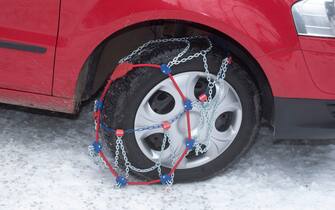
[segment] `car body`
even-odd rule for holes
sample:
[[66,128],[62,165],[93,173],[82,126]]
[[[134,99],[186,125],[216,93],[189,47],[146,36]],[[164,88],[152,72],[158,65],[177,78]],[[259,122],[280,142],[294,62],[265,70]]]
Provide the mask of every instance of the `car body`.
[[293,20],[292,7],[296,0],[270,0],[266,1],[250,0],[239,1],[231,0],[149,0],[145,1],[87,0],[80,1],[72,0],[32,0],[28,2],[23,0],[2,1],[0,3],[2,10],[0,17],[0,102],[69,113],[76,113],[81,102],[94,94],[102,85],[113,69],[113,65],[106,65],[102,62],[96,63],[96,57],[113,56],[113,53],[103,54],[101,47],[110,44],[109,50],[121,57],[146,39],[145,32],[135,33],[148,23],[177,22],[197,25],[203,30],[227,37],[240,45],[255,61],[261,72],[253,72],[262,90],[266,120],[275,127],[275,135],[279,138],[335,138],[335,116],[335,39],[326,37],[318,37],[298,34]]

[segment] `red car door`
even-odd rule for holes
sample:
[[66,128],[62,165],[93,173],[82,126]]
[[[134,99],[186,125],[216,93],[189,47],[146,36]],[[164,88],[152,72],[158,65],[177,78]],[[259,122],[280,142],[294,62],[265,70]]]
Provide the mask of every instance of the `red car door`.
[[51,94],[53,74],[54,59],[58,28],[60,0],[0,0],[1,15],[0,16],[0,88],[45,94]]

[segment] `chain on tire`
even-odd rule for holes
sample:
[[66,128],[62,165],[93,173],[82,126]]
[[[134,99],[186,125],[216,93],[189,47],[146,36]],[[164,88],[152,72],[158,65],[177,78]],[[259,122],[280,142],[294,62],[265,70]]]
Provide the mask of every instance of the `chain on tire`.
[[[189,37],[166,39],[152,40],[143,44],[133,51],[127,56],[121,59],[117,68],[122,68],[129,70],[138,67],[144,67],[159,68],[163,74],[169,77],[175,88],[180,90],[180,95],[183,99],[185,110],[174,117],[170,119],[165,119],[161,124],[149,125],[148,126],[124,130],[119,128],[110,128],[101,121],[101,114],[103,110],[105,96],[111,84],[115,79],[113,73],[110,77],[100,98],[95,101],[94,111],[95,121],[95,130],[96,138],[94,142],[88,147],[89,153],[96,163],[100,164],[104,167],[109,169],[116,178],[116,186],[121,187],[128,185],[145,185],[159,183],[168,186],[172,186],[175,174],[174,173],[180,162],[190,151],[194,150],[196,155],[206,152],[211,144],[210,135],[212,131],[213,119],[210,115],[210,111],[213,107],[215,109],[218,103],[213,98],[213,90],[216,85],[221,86],[220,91],[223,87],[223,81],[226,77],[226,73],[232,61],[231,57],[227,57],[223,59],[219,70],[215,79],[212,79],[209,68],[207,58],[208,53],[212,50],[213,45],[209,38],[196,36],[194,37]],[[148,168],[139,168],[133,165],[129,160],[124,145],[124,135],[130,134],[136,132],[141,132],[150,130],[163,129],[164,133],[162,144],[160,148],[160,153],[164,150],[167,142],[171,145],[172,138],[170,138],[169,129],[174,122],[183,117],[189,118],[193,106],[199,108],[201,114],[200,123],[206,125],[210,128],[207,133],[207,141],[204,147],[192,138],[190,126],[188,124],[188,137],[185,143],[185,151],[181,154],[176,154],[176,148],[172,149],[170,156],[173,166],[168,174],[162,174],[161,163],[161,157]],[[208,84],[207,88],[208,92],[201,95],[197,101],[191,101],[184,96],[179,87],[172,74],[172,67],[188,62],[198,57],[202,57],[203,66]],[[155,64],[131,64],[130,62],[133,57],[142,53],[146,48],[155,44],[165,43],[180,42],[186,45],[175,57],[166,64],[159,65]],[[115,145],[115,153],[114,160],[112,165],[104,154],[99,134],[100,128],[116,136]],[[156,170],[160,179],[144,182],[134,182],[128,181],[130,171],[141,173],[147,173]],[[207,48],[201,50],[191,55],[185,56],[190,49],[193,40],[204,40],[207,44]],[[123,167],[119,166],[121,157],[123,160]],[[124,168],[123,176],[121,169]]]

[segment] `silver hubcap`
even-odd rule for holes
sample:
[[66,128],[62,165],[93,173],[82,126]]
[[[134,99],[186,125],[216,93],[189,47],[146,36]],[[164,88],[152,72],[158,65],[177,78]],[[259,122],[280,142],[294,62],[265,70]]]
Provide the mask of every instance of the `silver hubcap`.
[[[193,155],[184,158],[177,169],[184,169],[196,167],[203,165],[213,160],[225,151],[234,140],[240,128],[242,120],[242,108],[240,100],[236,92],[231,85],[224,81],[216,85],[213,101],[208,108],[211,121],[208,123],[201,120],[201,102],[195,102],[193,110],[189,113],[191,114],[192,135],[199,144],[207,145],[208,139],[210,143],[207,152],[198,156]],[[144,127],[150,125],[159,124],[166,120],[172,119],[184,110],[183,102],[180,96],[170,80],[167,78],[152,88],[142,101],[137,111],[134,126],[135,128]],[[163,129],[141,131],[135,132],[135,138],[142,152],[151,160],[156,162],[160,159],[163,166],[168,167],[172,167],[171,156],[174,155],[180,156],[185,148],[185,140],[187,136],[186,118],[183,116],[173,123],[168,131],[171,139],[171,144],[162,152],[152,147],[146,140],[149,136],[158,136],[163,133]],[[202,72],[187,72],[174,75],[175,79],[186,97],[193,101],[197,101],[195,94],[195,90],[200,80],[206,78],[206,74]],[[158,92],[164,93],[166,97],[160,97],[164,101],[168,95],[173,103],[169,103],[170,107],[162,112],[155,110],[151,102],[153,97]],[[158,138],[153,139],[157,141],[162,141]],[[211,75],[213,80],[216,77]]]

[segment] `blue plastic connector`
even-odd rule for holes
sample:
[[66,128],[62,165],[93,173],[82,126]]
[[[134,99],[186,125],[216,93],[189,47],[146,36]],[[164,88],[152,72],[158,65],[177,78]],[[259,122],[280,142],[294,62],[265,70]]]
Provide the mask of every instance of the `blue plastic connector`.
[[173,183],[172,182],[172,177],[171,176],[167,174],[164,174],[160,176],[160,180],[161,184],[166,185]]
[[95,102],[95,107],[96,111],[102,111],[102,110],[104,106],[104,104],[102,100],[97,99]]
[[194,146],[195,142],[195,140],[193,139],[186,139],[185,144],[186,142],[186,147],[188,150],[192,150]]
[[172,71],[170,67],[169,67],[165,64],[161,64],[163,65],[160,65],[162,73],[167,74],[165,75],[169,75],[171,72]]
[[116,176],[116,182],[118,187],[125,187],[126,186],[128,182],[126,178],[122,176],[118,176],[117,178]]
[[192,102],[191,100],[187,99],[184,101],[184,107],[185,111],[191,111],[193,109]]
[[100,142],[94,141],[92,144],[92,145],[94,149],[95,153],[98,153],[96,154],[100,153],[101,149],[102,151],[102,144]]

